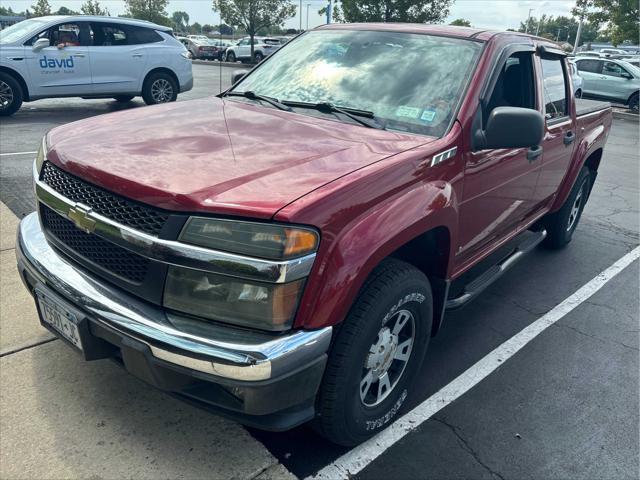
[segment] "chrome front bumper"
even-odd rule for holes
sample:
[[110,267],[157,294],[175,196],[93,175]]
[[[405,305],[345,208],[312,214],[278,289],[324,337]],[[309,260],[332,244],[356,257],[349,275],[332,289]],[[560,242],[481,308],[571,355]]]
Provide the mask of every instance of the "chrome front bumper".
[[87,273],[56,252],[47,242],[35,212],[23,219],[18,228],[16,250],[19,271],[26,285],[32,290],[38,284],[44,285],[86,314],[92,320],[148,346],[154,358],[165,362],[216,377],[246,382],[260,382],[285,376],[326,356],[333,332],[331,327],[310,331],[300,330],[279,336],[229,327],[172,314],[159,307],[143,301]]

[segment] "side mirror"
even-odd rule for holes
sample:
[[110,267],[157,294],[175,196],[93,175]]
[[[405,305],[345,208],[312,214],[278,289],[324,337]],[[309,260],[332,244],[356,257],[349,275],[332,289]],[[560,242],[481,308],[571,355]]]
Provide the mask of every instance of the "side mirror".
[[235,70],[232,74],[232,85],[234,85],[244,77],[247,73],[247,71],[243,70]]
[[50,42],[49,39],[45,38],[40,38],[33,44],[32,49],[35,53],[45,48],[50,46]]
[[479,129],[474,133],[473,144],[475,150],[510,148],[528,148],[537,146],[541,143],[544,133],[544,118],[538,111],[530,109],[517,107],[496,107],[490,113],[484,130]]

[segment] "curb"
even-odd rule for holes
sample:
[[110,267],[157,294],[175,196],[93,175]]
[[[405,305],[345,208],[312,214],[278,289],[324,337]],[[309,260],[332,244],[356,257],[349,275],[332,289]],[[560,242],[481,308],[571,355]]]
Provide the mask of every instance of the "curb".
[[235,63],[223,61],[221,62],[214,60],[212,61],[192,59],[192,64],[205,65],[209,66],[213,66],[234,67],[243,69],[249,69],[253,67],[253,65],[244,64],[240,62],[235,62]]
[[626,120],[636,122],[636,123],[640,122],[640,115],[628,112],[615,109],[613,109],[613,118]]

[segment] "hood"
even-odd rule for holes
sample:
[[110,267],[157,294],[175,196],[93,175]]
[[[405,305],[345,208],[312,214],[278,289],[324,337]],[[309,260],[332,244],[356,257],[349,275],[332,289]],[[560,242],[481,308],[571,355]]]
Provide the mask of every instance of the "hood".
[[120,195],[164,209],[189,212],[206,212],[262,218],[270,218],[280,209],[309,192],[367,165],[434,140],[433,138],[383,131],[214,97],[203,99],[134,109],[95,117],[55,128],[49,135],[49,160],[71,173]]

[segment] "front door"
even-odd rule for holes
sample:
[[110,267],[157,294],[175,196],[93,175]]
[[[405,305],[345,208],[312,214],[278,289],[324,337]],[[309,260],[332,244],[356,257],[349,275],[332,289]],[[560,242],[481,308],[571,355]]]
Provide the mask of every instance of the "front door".
[[[42,32],[27,42],[25,55],[31,81],[30,93],[33,97],[70,96],[80,96],[91,93],[91,68],[89,54],[87,45],[90,41],[88,26],[85,22],[72,22],[70,23],[61,23]],[[47,38],[51,45],[34,53],[32,47],[33,43],[40,38]]]
[[[466,153],[464,184],[464,196],[460,206],[459,242],[457,247],[456,262],[457,267],[461,268],[482,251],[491,250],[493,241],[515,231],[519,223],[530,214],[533,208],[533,195],[540,169],[540,157],[532,158],[528,148],[511,149],[485,150]],[[501,106],[510,106],[535,109],[539,109],[536,102],[532,51],[513,53],[502,66],[493,91],[482,114],[484,123],[492,109]]]
[[598,80],[598,84],[601,91],[607,92],[607,96],[613,99],[618,99],[626,102],[632,90],[630,87],[633,77],[625,68],[618,64],[610,61],[603,61],[602,72]]
[[91,29],[93,44],[89,49],[91,57],[91,65],[93,77],[93,94],[99,94],[128,93],[135,94],[140,92],[144,71],[147,61],[147,46],[143,44],[136,44],[134,28],[129,26],[116,23],[98,22],[91,22]]

